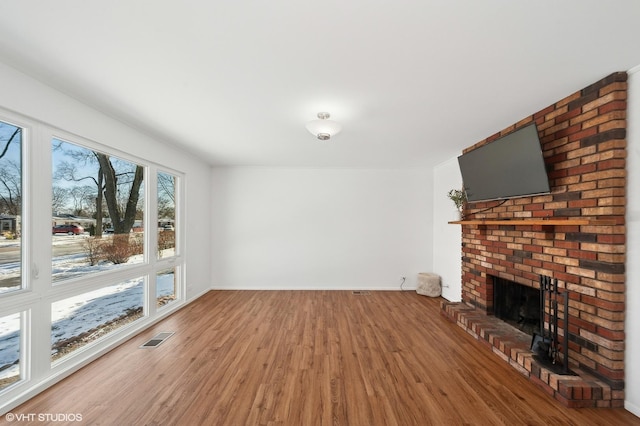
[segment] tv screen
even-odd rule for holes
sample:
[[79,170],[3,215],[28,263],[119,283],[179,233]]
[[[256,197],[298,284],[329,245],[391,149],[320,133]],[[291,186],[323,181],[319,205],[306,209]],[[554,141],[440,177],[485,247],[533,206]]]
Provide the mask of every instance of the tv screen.
[[539,194],[550,193],[550,187],[536,125],[533,123],[458,157],[458,161],[468,201],[481,201],[511,198]]

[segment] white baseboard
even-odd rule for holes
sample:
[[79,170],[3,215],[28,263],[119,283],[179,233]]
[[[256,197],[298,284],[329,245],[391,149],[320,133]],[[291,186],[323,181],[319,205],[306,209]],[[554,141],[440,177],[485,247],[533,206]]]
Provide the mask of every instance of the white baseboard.
[[636,404],[632,403],[627,400],[625,400],[624,407],[626,410],[639,417],[640,417],[640,406]]
[[390,286],[380,287],[362,286],[351,286],[347,287],[333,286],[314,286],[310,287],[306,286],[274,287],[254,286],[249,285],[245,286],[213,286],[210,290],[241,290],[258,291],[262,290],[269,291],[299,291],[303,290],[312,291],[353,291],[357,290],[362,291],[400,291],[400,290],[406,291],[410,290],[415,291],[416,287],[403,286],[402,290],[399,285],[394,287]]

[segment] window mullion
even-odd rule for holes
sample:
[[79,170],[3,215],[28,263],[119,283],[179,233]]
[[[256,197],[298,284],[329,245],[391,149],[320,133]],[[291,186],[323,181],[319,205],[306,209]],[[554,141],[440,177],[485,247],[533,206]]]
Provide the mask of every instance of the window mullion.
[[[155,167],[147,167],[145,199],[145,220],[147,232],[146,233],[147,237],[146,241],[147,245],[145,252],[147,260],[150,266],[150,271],[155,271],[154,267],[157,261],[158,235],[157,212],[157,176]],[[156,294],[157,278],[155,273],[150,273],[147,280],[148,288],[145,302],[148,316],[155,317],[157,309],[156,298]]]
[[30,348],[31,360],[30,371],[33,378],[40,379],[50,374],[51,320],[51,260],[52,255],[50,241],[51,235],[51,155],[50,144],[51,130],[43,125],[37,125],[34,130],[26,155],[28,172],[25,179],[26,187],[29,192],[25,206],[27,225],[27,249],[29,261],[25,275],[28,280],[28,287],[38,299],[31,305],[29,322],[30,326]]

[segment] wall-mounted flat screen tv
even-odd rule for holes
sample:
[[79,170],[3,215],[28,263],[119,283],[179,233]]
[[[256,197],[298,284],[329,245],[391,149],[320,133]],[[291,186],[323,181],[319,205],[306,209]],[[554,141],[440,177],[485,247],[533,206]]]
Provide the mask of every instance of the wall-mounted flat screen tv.
[[549,181],[539,139],[536,125],[533,123],[458,157],[458,161],[468,201],[479,201],[503,199],[542,194],[550,192]]

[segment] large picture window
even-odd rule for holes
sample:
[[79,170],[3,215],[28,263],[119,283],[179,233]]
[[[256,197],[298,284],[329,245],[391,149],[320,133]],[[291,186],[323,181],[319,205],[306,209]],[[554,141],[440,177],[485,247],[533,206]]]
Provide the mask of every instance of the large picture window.
[[17,290],[22,288],[22,248],[21,229],[22,207],[22,144],[23,128],[0,121],[0,294]]
[[184,176],[163,166],[52,126],[8,111],[0,111],[0,411],[17,401],[24,392],[48,382],[60,372],[72,370],[178,308],[185,295],[184,260],[180,253],[181,217],[180,190]]
[[52,280],[56,282],[97,272],[113,269],[123,265],[142,263],[144,259],[144,167],[128,161],[65,141],[53,138],[52,145],[53,174],[52,201],[52,229],[53,269]]

